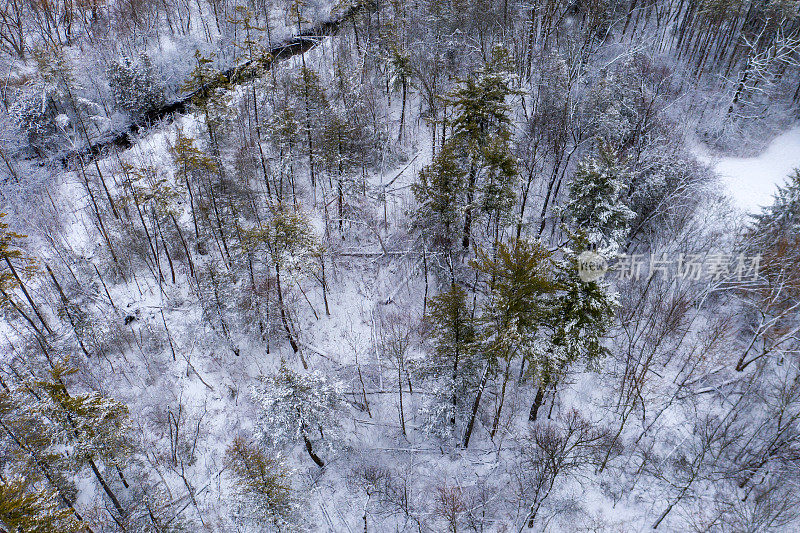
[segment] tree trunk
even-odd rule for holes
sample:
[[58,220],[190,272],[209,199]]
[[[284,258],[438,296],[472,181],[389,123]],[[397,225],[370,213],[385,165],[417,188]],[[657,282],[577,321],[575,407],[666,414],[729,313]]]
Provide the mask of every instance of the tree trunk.
[[509,358],[505,371],[503,380],[499,402],[493,422],[492,427],[490,434],[490,438],[493,439],[496,433],[499,423],[504,402],[505,393],[507,384],[509,379],[510,371],[510,364],[511,362]]
[[483,391],[488,380],[490,367],[490,363],[487,363],[482,377],[472,409],[471,417],[465,432],[463,446],[466,450],[468,446],[472,431],[473,431],[474,425]]
[[291,347],[294,353],[299,355],[304,368],[304,369],[308,369],[308,365],[295,339],[289,323],[282,292],[280,273],[280,267],[276,262],[275,266],[276,274],[276,290],[278,294],[279,306],[281,320],[287,335]]
[[318,467],[322,468],[325,464],[323,460],[313,451],[313,447],[311,442],[308,438],[307,435],[303,434],[303,438],[306,450],[311,458]]
[[34,312],[48,332],[52,334],[53,331],[46,321],[33,301],[25,286],[8,256],[6,256],[5,260],[24,295]]
[[403,394],[402,387],[402,354],[398,358],[398,382],[399,404],[399,415],[400,417],[401,429],[403,436],[406,436],[406,430],[404,416]]
[[93,459],[90,458],[88,462],[95,476],[106,494],[107,494],[115,508],[119,514],[123,523],[119,522],[118,523],[123,530],[126,530],[123,524],[126,517],[126,514],[116,496],[107,483],[101,474]]
[[78,332],[78,329],[69,310],[70,303],[62,288],[57,280],[48,264],[45,264],[46,269],[59,293],[64,305],[64,311],[72,327],[77,340],[83,352],[89,359],[91,356],[84,344],[82,339]]
[[538,412],[543,402],[544,396],[544,383],[538,389],[533,403],[529,415],[529,421],[531,422],[536,421]]

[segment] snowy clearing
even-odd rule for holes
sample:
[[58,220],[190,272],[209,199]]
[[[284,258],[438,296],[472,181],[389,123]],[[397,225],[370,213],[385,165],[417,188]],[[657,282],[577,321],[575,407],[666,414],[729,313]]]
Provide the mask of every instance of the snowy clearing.
[[793,169],[800,167],[800,125],[797,125],[774,139],[763,153],[756,157],[749,158],[729,157],[710,157],[706,154],[699,154],[713,165],[725,187],[729,192],[735,206],[748,213],[758,212],[760,208],[771,204],[777,186],[783,184]]

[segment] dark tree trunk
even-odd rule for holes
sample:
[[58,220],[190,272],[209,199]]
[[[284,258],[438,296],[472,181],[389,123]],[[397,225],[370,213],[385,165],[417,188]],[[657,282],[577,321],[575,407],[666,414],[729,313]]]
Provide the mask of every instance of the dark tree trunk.
[[537,420],[538,411],[542,405],[544,397],[544,384],[538,388],[538,389],[533,403],[529,415],[529,421],[532,422]]
[[324,461],[314,452],[312,444],[308,438],[304,433],[303,438],[305,447],[309,455],[316,465],[321,468],[325,465]]
[[489,369],[490,365],[487,363],[473,404],[471,416],[464,436],[463,446],[465,449],[468,447],[471,434],[473,430],[483,391],[488,380],[489,374]]

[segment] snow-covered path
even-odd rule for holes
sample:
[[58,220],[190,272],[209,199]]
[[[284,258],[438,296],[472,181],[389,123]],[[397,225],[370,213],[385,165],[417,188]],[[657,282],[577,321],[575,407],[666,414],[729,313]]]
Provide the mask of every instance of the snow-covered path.
[[764,152],[757,157],[749,158],[724,157],[720,158],[703,157],[712,163],[733,200],[734,205],[748,212],[758,212],[761,206],[770,205],[775,190],[795,168],[800,167],[800,124],[774,139]]

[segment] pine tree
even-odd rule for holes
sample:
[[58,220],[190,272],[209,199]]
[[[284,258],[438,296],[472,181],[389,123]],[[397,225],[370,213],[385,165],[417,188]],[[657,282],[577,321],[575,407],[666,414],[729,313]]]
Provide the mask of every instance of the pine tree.
[[208,200],[202,202],[200,194],[202,184],[208,180],[208,174],[215,173],[217,168],[216,162],[196,145],[195,140],[179,131],[175,144],[171,149],[175,171],[176,182],[184,185],[189,197],[189,205],[199,252],[203,254],[207,253],[205,246],[208,231],[219,242],[217,235],[210,224],[206,224],[201,227],[201,221],[208,219]]
[[339,384],[330,384],[322,374],[299,374],[291,370],[283,361],[277,373],[271,376],[261,376],[252,390],[253,396],[260,409],[259,418],[259,428],[262,440],[272,445],[283,446],[302,442],[308,454],[317,466],[322,467],[326,464],[317,454],[320,445],[330,450],[339,425],[337,417],[345,407]]
[[232,99],[230,93],[231,86],[227,77],[212,67],[214,54],[209,57],[203,56],[198,50],[195,54],[196,65],[189,77],[183,85],[183,89],[192,92],[192,101],[203,113],[208,136],[210,152],[213,160],[216,164],[216,170],[220,181],[224,183],[226,179],[225,170],[222,154],[222,139],[229,129],[229,122],[232,118]]
[[[175,153],[178,167],[176,174],[178,188],[165,176],[153,167],[138,167],[122,162],[122,183],[126,193],[120,202],[127,209],[132,203],[144,233],[155,267],[159,273],[159,279],[163,281],[162,265],[159,250],[164,250],[170,271],[172,282],[177,282],[173,262],[173,256],[170,252],[173,242],[173,229],[177,230],[180,243],[185,241],[176,220],[180,213],[179,202],[181,195],[178,187],[187,185],[186,172],[190,162],[183,160],[198,156],[191,154],[191,147],[187,145],[186,140],[179,135]],[[187,246],[184,251],[192,273],[194,267]],[[161,241],[161,246],[159,246],[159,236]]]
[[69,394],[64,379],[76,371],[64,362],[56,362],[48,355],[47,378],[28,381],[13,389],[9,388],[0,395],[0,426],[11,439],[27,466],[36,473],[35,478],[47,479],[48,491],[52,490],[76,519],[82,519],[72,506],[77,491],[66,477],[89,467],[98,483],[111,502],[116,513],[113,517],[119,523],[125,523],[127,512],[98,464],[115,469],[120,477],[131,451],[128,435],[128,412],[124,405],[97,393]]
[[584,281],[579,276],[578,256],[583,252],[589,250],[590,242],[583,232],[571,235],[569,247],[562,249],[563,257],[556,264],[554,280],[558,293],[552,302],[542,329],[546,332],[545,341],[529,357],[530,364],[527,373],[538,385],[537,392],[529,414],[529,420],[535,421],[546,392],[555,386],[576,362],[581,362],[588,368],[594,368],[602,358],[610,352],[603,342],[613,324],[616,309],[619,305],[617,296],[603,279]]
[[204,56],[198,49],[194,53],[195,65],[188,78],[183,84],[182,89],[191,92],[193,97],[193,102],[200,108],[205,110],[208,99],[212,97],[218,88],[226,89],[230,87],[229,82],[225,76],[212,66],[213,62],[214,54],[212,54],[208,57]]
[[315,234],[306,217],[300,212],[290,210],[279,204],[272,209],[272,216],[267,223],[250,229],[243,232],[243,245],[248,252],[265,251],[275,272],[275,282],[281,320],[293,351],[300,356],[304,368],[309,368],[298,343],[297,336],[292,325],[289,310],[284,300],[285,282],[293,280],[316,269],[316,259],[319,255],[319,245]]
[[[464,202],[464,220],[462,246],[468,249],[476,206],[482,206],[487,214],[492,217],[497,235],[503,217],[513,204],[512,186],[517,175],[516,160],[511,151],[511,126],[510,109],[507,99],[516,92],[511,87],[508,52],[497,46],[492,52],[492,58],[483,69],[478,72],[477,78],[468,78],[448,96],[448,105],[454,109],[454,117],[452,121],[452,137],[447,141],[454,145],[452,153],[456,154],[467,179]],[[487,196],[480,201],[477,195],[482,192]]]
[[300,133],[305,139],[302,149],[308,159],[309,176],[312,188],[316,187],[317,166],[322,155],[322,136],[325,129],[325,123],[330,112],[330,108],[325,91],[320,81],[319,76],[313,69],[304,66],[301,70],[298,77],[293,80],[291,90],[296,100],[294,104],[295,114],[300,125]]
[[112,399],[106,398],[98,393],[71,395],[67,390],[63,379],[76,371],[61,363],[55,363],[50,370],[50,377],[35,384],[36,389],[40,392],[38,402],[33,407],[37,415],[49,421],[47,436],[52,445],[68,446],[71,451],[69,460],[78,470],[88,466],[112,503],[118,515],[115,519],[124,521],[127,514],[114,491],[100,471],[96,460],[102,460],[105,465],[120,469],[124,464],[130,451],[130,445],[127,437],[128,421],[128,411],[126,407]]
[[322,142],[323,146],[322,156],[327,173],[336,177],[336,198],[339,232],[344,239],[343,224],[347,209],[352,203],[349,199],[355,196],[356,185],[353,175],[356,168],[364,154],[364,147],[365,141],[363,132],[357,123],[351,123],[349,113],[331,108],[329,116],[324,126]]
[[[22,240],[27,237],[9,229],[9,224],[4,221],[6,214],[0,211],[0,306],[13,308],[42,338],[46,332],[54,333],[34,300],[26,285],[26,281],[30,280],[36,272],[36,263],[34,259],[23,252],[21,248]],[[32,311],[26,311],[23,305],[13,296],[16,289],[21,290]],[[34,320],[34,316],[38,321]]]
[[[270,66],[272,59],[268,49],[263,46],[259,38],[259,34],[267,30],[254,23],[254,13],[246,6],[239,5],[234,8],[235,15],[230,18],[229,22],[238,26],[243,30],[243,40],[234,44],[244,52],[247,61],[245,67],[237,72],[232,81],[235,83],[238,79],[259,76],[264,73],[264,69]],[[254,90],[255,84],[250,88]]]
[[455,240],[454,235],[464,210],[466,185],[466,173],[456,161],[455,146],[449,142],[435,157],[432,162],[419,173],[418,181],[411,186],[419,206],[417,210],[415,223],[435,250],[451,251]]
[[[247,55],[247,64],[243,72],[239,73],[242,77],[254,78],[262,76],[267,68],[271,67],[274,59],[268,49],[261,45],[258,35],[266,29],[253,24],[253,13],[247,8],[243,6],[235,7],[236,17],[231,19],[232,23],[243,26],[244,31],[244,40],[239,46]],[[262,122],[259,112],[259,100],[257,90],[257,83],[254,79],[250,84],[250,91],[253,107],[253,121],[255,126],[256,140],[261,166],[267,188],[268,196],[272,197],[272,188],[270,184],[267,160],[262,144],[263,139],[262,130]],[[275,68],[271,68],[272,78],[273,109],[275,106],[275,97],[276,85]],[[269,41],[269,13],[266,9],[265,17],[267,24],[266,30]]]
[[[11,478],[18,475],[25,481],[24,485],[11,490],[21,497],[25,492],[35,491],[44,494],[57,496],[60,507],[67,509],[78,521],[83,520],[73,506],[77,495],[77,489],[74,483],[67,478],[72,474],[68,462],[58,450],[54,450],[48,429],[49,421],[40,416],[35,408],[37,396],[31,394],[31,388],[25,385],[21,387],[7,388],[0,393],[0,426],[3,438],[3,448],[11,459],[4,468],[4,476]],[[5,483],[12,484],[6,478]],[[46,486],[40,485],[46,481]]]
[[248,443],[243,437],[237,437],[226,450],[225,464],[235,484],[235,492],[236,504],[234,514],[238,525],[263,527],[269,524],[275,531],[293,531],[297,527],[299,506],[298,498],[292,485],[291,472],[282,457],[254,444]]
[[[300,124],[293,108],[287,105],[277,110],[269,119],[267,130],[272,145],[278,154],[277,163],[273,165],[278,168],[278,182],[275,188],[278,203],[283,202],[288,189],[292,194],[292,203],[297,204],[295,180],[295,166],[300,153]],[[289,179],[284,183],[285,177]]]
[[[485,359],[484,383],[488,376],[494,374],[499,368],[503,369],[503,394],[510,375],[511,362],[518,356],[530,363],[536,360],[542,352],[542,343],[539,333],[552,318],[552,308],[557,286],[553,278],[551,254],[540,241],[523,240],[511,240],[508,245],[499,242],[495,256],[481,251],[472,265],[487,278],[489,287],[488,296],[480,322],[481,353]],[[492,425],[496,431],[502,407],[502,397]],[[472,414],[473,420],[476,415],[482,387],[478,391]],[[468,445],[472,422],[465,435],[464,446]]]
[[390,84],[401,91],[401,107],[400,124],[398,130],[398,142],[402,140],[405,124],[406,107],[408,90],[413,76],[410,54],[400,44],[392,43],[389,47],[389,55],[388,59]]
[[0,483],[0,530],[16,533],[77,533],[87,531],[86,525],[80,522],[68,508],[63,508],[58,505],[56,494],[51,490],[38,488],[28,478],[21,476],[4,476]]

